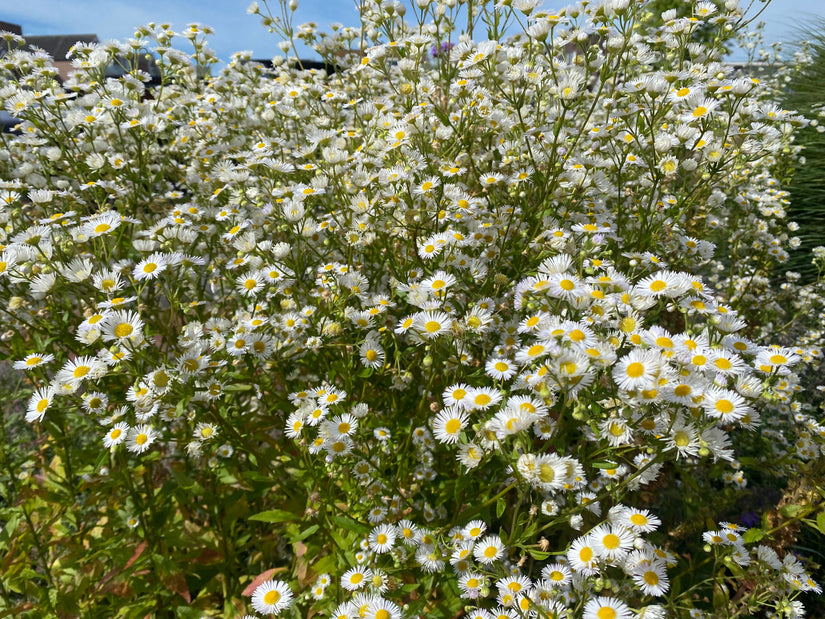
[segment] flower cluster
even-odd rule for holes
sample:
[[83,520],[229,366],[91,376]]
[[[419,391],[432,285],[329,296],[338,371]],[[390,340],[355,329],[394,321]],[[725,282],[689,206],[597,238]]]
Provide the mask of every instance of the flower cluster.
[[[363,2],[361,28],[292,26],[297,5],[282,3],[279,17],[256,4],[249,8],[293,50],[295,36],[310,44],[335,71],[305,70],[299,61],[277,57],[268,69],[242,52],[214,76],[204,26],[192,25],[183,32],[195,53],[176,51],[170,26],[150,23],[127,42],[74,46],[71,78],[58,86],[51,62],[8,34],[0,101],[20,122],[0,153],[0,306],[8,322],[2,348],[27,387],[14,397],[28,403],[20,427],[53,436],[72,488],[68,435],[85,455],[84,483],[108,484],[100,505],[131,514],[128,535],[151,544],[151,574],[163,580],[169,545],[203,549],[181,563],[204,566],[197,583],[172,569],[164,587],[194,604],[189,587],[237,612],[243,584],[257,614],[320,613],[337,619],[427,617],[666,617],[730,607],[798,608],[798,593],[821,590],[778,534],[813,512],[821,499],[804,487],[794,517],[750,529],[726,523],[704,532],[704,520],[719,521],[755,483],[787,487],[801,467],[816,476],[825,455],[825,429],[812,392],[822,348],[823,285],[771,284],[797,242],[786,216],[788,196],[773,173],[781,158],[794,157],[793,132],[808,121],[772,102],[773,87],[720,61],[723,47],[745,24],[737,3],[694,2],[687,17],[670,10],[652,19],[643,3],[611,0],[540,12],[536,2],[421,2],[408,23],[401,3]],[[707,545],[713,548],[714,573],[674,577],[672,568]],[[148,50],[157,57],[163,85],[152,89],[139,61]],[[113,61],[127,68],[121,77],[106,76]],[[739,583],[739,595],[713,578]]]

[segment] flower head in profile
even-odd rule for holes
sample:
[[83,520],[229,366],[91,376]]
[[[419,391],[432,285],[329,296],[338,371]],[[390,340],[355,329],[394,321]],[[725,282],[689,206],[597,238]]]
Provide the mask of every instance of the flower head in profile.
[[30,370],[54,360],[54,355],[42,353],[33,353],[28,355],[23,360],[14,361],[13,368],[19,370]]

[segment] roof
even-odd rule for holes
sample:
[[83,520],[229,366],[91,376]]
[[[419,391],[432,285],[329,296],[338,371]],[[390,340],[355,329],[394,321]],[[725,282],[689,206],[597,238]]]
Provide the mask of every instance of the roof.
[[18,35],[22,35],[22,28],[20,25],[11,23],[10,22],[0,21],[0,31],[6,31],[11,32]]
[[66,34],[64,35],[45,35],[25,36],[27,47],[37,47],[42,49],[46,52],[56,61],[65,61],[68,53],[72,46],[79,42],[84,43],[100,43],[96,34]]

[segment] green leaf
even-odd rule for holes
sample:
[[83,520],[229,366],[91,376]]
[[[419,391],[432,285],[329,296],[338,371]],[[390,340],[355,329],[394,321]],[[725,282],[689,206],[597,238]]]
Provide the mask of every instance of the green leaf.
[[502,497],[503,498],[499,498],[496,504],[496,517],[500,519],[504,512],[507,504],[506,500]]
[[817,516],[816,523],[817,521],[817,526],[819,530],[822,534],[825,534],[825,511],[821,511]]
[[231,384],[223,387],[223,390],[227,392],[248,391],[252,389],[252,385],[246,384]]
[[779,511],[784,517],[788,518],[792,518],[798,515],[804,508],[804,506],[795,504],[790,504],[781,507]]
[[323,557],[314,563],[312,567],[313,572],[320,574],[320,573],[331,572],[336,569],[335,560],[334,555],[328,555]]
[[300,520],[299,516],[291,512],[275,509],[277,510],[270,510],[258,513],[248,518],[250,520],[268,523],[274,523],[294,521]]
[[531,557],[537,560],[543,560],[547,559],[551,553],[529,548],[527,550]]
[[763,529],[757,528],[752,528],[745,532],[742,538],[745,543],[749,543],[756,542],[760,540],[765,537],[766,533]]
[[296,537],[296,541],[302,541],[312,535],[319,530],[320,526],[316,524],[309,527],[303,531]]
[[371,530],[369,526],[362,524],[351,518],[340,515],[331,515],[329,518],[332,523],[342,528],[356,533],[360,535],[368,534]]
[[606,470],[618,468],[618,464],[609,462],[595,462],[591,463],[592,467],[600,469],[606,469]]

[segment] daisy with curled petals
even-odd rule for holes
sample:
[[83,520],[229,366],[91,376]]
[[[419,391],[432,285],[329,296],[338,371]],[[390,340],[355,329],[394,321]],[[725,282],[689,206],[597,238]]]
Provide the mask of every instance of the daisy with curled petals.
[[29,370],[54,360],[54,355],[39,353],[33,353],[28,355],[24,359],[13,362],[13,368],[19,370]]
[[493,318],[492,312],[488,309],[477,306],[470,310],[462,319],[462,324],[465,329],[476,334],[481,334],[487,332],[490,328]]
[[680,457],[698,456],[700,445],[698,439],[698,432],[695,427],[679,415],[671,426],[669,436],[665,438],[665,451],[676,449],[677,453],[677,459]]
[[556,454],[541,454],[535,457],[534,466],[534,476],[530,481],[547,493],[564,488],[567,476],[567,466],[565,461]]
[[263,583],[257,587],[253,593],[251,601],[252,606],[256,612],[263,614],[278,614],[290,607],[293,598],[293,594],[286,582],[271,580]]
[[502,440],[509,436],[516,434],[525,430],[531,426],[535,422],[534,416],[519,409],[507,408],[496,413],[493,418],[489,420],[485,426],[486,433],[493,433],[498,440]]
[[461,431],[466,427],[469,418],[466,412],[455,407],[449,407],[440,411],[433,421],[433,431],[435,439],[442,443],[453,444],[458,442]]

